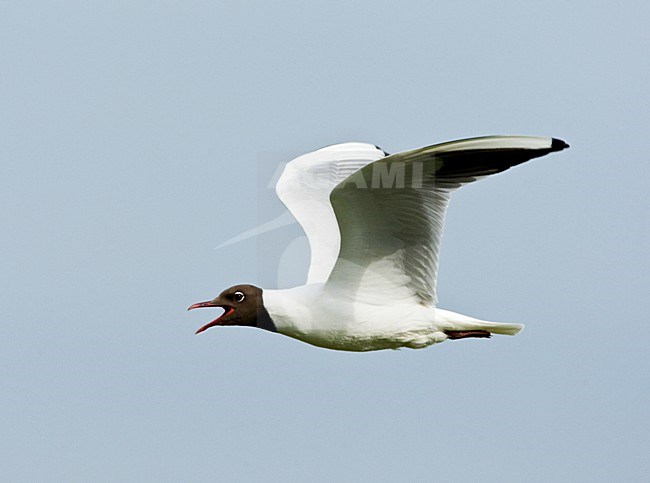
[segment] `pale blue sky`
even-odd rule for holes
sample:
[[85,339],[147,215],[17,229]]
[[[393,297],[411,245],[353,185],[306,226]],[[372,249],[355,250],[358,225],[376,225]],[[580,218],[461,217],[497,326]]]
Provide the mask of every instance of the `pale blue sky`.
[[[353,2],[68,2],[2,2],[0,11],[0,311],[4,332],[0,340],[0,473],[5,481],[568,481],[645,481],[650,470],[650,358],[648,354],[648,189],[650,41],[647,2]],[[281,213],[282,207],[266,186],[278,163],[324,145],[353,140],[372,142],[392,152],[457,138],[488,134],[552,135],[569,141],[572,149],[530,163],[457,192],[449,209],[441,256],[439,295],[441,307],[484,318],[527,324],[520,336],[451,342],[423,350],[353,354],[328,351],[259,330],[232,328],[193,334],[213,314],[184,311],[193,302],[208,299],[234,283],[247,282],[275,288],[279,257],[290,242],[294,248],[281,264],[280,284],[302,283],[307,267],[297,226],[216,251],[217,244]]]

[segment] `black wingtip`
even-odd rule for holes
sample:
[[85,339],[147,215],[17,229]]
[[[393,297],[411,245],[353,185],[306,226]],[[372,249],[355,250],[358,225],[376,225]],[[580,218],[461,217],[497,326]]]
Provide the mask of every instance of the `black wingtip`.
[[551,150],[554,151],[560,151],[562,150],[571,147],[564,141],[559,139],[553,138],[552,139]]
[[385,156],[390,156],[390,154],[388,153],[383,149],[379,146],[378,145],[374,145],[375,148],[380,151],[384,153]]

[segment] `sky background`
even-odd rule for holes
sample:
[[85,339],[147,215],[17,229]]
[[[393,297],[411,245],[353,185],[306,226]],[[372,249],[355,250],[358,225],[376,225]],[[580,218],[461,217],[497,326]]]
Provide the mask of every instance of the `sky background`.
[[[195,2],[24,2],[0,2],[0,431],[0,475],[4,481],[646,481],[650,466],[650,358],[648,354],[648,190],[650,39],[648,2]],[[272,288],[304,283],[308,261],[298,225],[218,250],[218,244],[283,212],[268,184],[278,166],[297,155],[334,143],[365,140],[392,153],[452,139],[491,134],[549,135],[568,141],[571,149],[529,163],[456,192],[449,210],[441,255],[438,292],[441,307],[485,319],[527,324],[520,336],[450,342],[425,349],[356,354],[322,350],[276,334],[244,328],[213,329],[197,337],[194,331],[219,313],[184,309],[240,281]]]

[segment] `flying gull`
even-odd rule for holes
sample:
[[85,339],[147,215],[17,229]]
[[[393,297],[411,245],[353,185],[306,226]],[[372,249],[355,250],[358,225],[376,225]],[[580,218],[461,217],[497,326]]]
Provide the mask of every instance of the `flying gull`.
[[224,313],[198,330],[197,334],[215,326],[249,326],[280,333],[313,345],[335,350],[358,351],[424,347],[450,339],[488,338],[493,334],[516,335],[524,325],[485,321],[436,307],[436,274],[445,214],[451,193],[460,187],[538,157],[568,148],[565,142],[554,138],[526,136],[487,136],[453,141],[389,155],[375,145],[355,142],[329,146],[296,158],[287,164],[276,186],[278,196],[301,225],[310,242],[311,260],[306,284],[286,290],[269,290],[246,284],[236,285],[225,290],[211,301],[196,303],[188,308],[221,307]]

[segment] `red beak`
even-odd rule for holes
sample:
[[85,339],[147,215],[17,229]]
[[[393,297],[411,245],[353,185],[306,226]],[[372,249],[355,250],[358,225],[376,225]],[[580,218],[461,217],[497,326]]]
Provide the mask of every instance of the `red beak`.
[[208,301],[206,302],[202,302],[196,303],[192,305],[188,308],[188,311],[198,308],[214,307],[218,307],[222,308],[226,311],[217,318],[209,323],[198,329],[195,334],[198,334],[214,326],[221,325],[220,323],[221,319],[233,313],[235,309],[232,307],[218,304],[213,301]]
[[214,307],[219,307],[219,305],[217,305],[212,301],[208,301],[206,302],[202,302],[196,303],[190,306],[187,310],[192,310],[197,308]]

